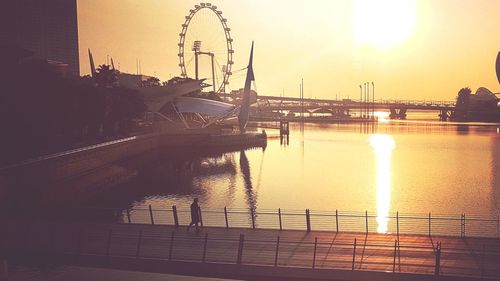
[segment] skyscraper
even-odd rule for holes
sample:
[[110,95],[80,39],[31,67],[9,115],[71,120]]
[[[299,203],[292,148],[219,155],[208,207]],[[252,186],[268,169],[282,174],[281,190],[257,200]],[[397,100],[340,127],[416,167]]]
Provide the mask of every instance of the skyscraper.
[[70,72],[79,75],[79,67],[78,35],[77,12],[77,0],[2,0],[0,6],[0,44],[15,44],[34,52],[36,57],[60,62],[68,64]]

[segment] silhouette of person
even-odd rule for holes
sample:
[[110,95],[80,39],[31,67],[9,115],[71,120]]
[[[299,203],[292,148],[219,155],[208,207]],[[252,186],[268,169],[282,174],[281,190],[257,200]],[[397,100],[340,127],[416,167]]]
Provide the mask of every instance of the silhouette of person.
[[187,229],[188,232],[190,228],[194,224],[197,232],[199,231],[198,226],[199,221],[200,223],[200,208],[198,204],[198,198],[194,198],[193,202],[190,207],[191,209],[191,221]]

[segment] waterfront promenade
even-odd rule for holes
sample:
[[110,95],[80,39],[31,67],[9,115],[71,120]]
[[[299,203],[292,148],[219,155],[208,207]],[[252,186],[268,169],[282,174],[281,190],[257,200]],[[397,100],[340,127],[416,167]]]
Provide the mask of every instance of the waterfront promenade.
[[[500,279],[500,239],[496,238],[400,234],[381,234],[374,232],[361,232],[289,230],[230,227],[204,227],[199,233],[192,228],[188,233],[184,225],[160,225],[154,214],[152,223],[107,223],[87,222],[59,223],[45,221],[4,221],[1,233],[2,251],[11,259],[31,257],[35,259],[52,260],[62,264],[122,269],[150,272],[188,274],[203,276],[234,278],[295,278],[309,280],[467,280]],[[204,213],[207,222],[209,213]]]

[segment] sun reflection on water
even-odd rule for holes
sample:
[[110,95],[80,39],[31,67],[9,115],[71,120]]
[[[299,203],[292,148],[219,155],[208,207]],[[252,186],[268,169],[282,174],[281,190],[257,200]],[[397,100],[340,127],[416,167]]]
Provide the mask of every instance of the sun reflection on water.
[[377,220],[378,225],[377,230],[378,233],[387,233],[389,218],[388,220],[390,206],[391,184],[391,157],[395,144],[393,137],[389,135],[381,134],[375,134],[370,136],[370,143],[374,150],[376,156],[377,166]]

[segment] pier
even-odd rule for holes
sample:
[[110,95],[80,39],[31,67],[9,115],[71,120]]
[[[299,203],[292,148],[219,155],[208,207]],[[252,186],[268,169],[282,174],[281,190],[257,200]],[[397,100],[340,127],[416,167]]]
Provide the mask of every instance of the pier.
[[32,261],[49,259],[61,264],[164,273],[173,273],[212,277],[239,278],[267,278],[275,280],[493,280],[500,280],[500,253],[499,220],[461,216],[425,216],[394,214],[389,217],[391,222],[388,233],[377,233],[376,214],[364,213],[298,211],[276,210],[272,211],[238,210],[202,210],[203,228],[197,233],[193,227],[188,233],[185,227],[189,221],[189,210],[173,207],[169,209],[135,209],[131,210],[91,209],[86,211],[93,215],[100,213],[102,218],[113,216],[118,220],[113,223],[84,221],[67,223],[44,220],[3,220],[0,249],[9,260],[20,261],[28,259]]

